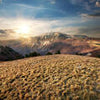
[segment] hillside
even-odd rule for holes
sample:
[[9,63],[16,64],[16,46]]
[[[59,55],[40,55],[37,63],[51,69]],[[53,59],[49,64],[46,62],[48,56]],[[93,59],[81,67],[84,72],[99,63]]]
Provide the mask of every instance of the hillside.
[[58,51],[59,50],[60,50],[62,54],[77,54],[75,53],[88,54],[89,52],[93,52],[93,51],[98,49],[99,51],[100,47],[100,39],[90,38],[84,35],[73,35],[73,36],[62,33],[57,32],[53,32],[51,33],[47,33],[40,36],[27,38],[22,38],[14,40],[1,40],[0,43],[1,44],[5,46],[8,46],[12,48],[16,51],[19,52],[19,53],[24,55],[35,51],[41,54],[41,55],[45,55],[47,52],[51,52],[54,53]]
[[11,48],[6,46],[4,47],[5,46],[0,46],[0,61],[14,60],[17,59],[23,58],[23,56],[18,53]]
[[45,56],[41,57],[29,58],[13,61],[0,63],[0,100],[45,100],[43,99],[48,100],[100,100],[100,59],[96,58],[86,57],[77,56],[69,55],[55,55],[51,56]]

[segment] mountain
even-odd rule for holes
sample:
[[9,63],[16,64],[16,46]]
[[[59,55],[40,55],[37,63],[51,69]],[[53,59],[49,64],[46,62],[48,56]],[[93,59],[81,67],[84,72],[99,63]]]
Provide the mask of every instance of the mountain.
[[64,55],[41,56],[39,57],[27,58],[19,60],[7,62],[0,63],[0,100],[100,100],[100,59],[97,58],[85,57],[73,55]]
[[90,38],[88,36],[84,35],[73,35],[74,38],[85,38],[83,39]]
[[78,54],[83,54],[87,55],[88,53],[98,49],[100,49],[100,45],[97,45],[100,43],[100,39],[90,38],[88,36],[82,35],[70,35],[62,33],[57,32],[53,32],[51,33],[47,33],[39,36],[27,38],[23,38],[10,40],[1,40],[0,43],[1,44],[5,46],[8,46],[12,48],[16,51],[23,55],[28,54],[31,52],[35,51],[43,55],[44,55],[48,52],[50,52],[54,53],[58,51],[59,50],[60,50],[62,54],[75,54],[80,53]]
[[4,47],[5,46],[0,46],[0,61],[5,61],[19,59],[24,57],[18,53],[11,48],[6,46]]
[[92,57],[99,57],[100,59],[100,49],[96,49],[98,50],[95,50],[91,52],[90,52]]

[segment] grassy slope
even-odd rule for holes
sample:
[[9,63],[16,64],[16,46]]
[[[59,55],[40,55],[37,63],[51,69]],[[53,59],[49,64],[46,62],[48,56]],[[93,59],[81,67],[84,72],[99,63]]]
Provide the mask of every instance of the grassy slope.
[[52,56],[48,56],[31,58],[27,58],[25,59],[8,62],[6,62],[0,63],[0,100],[4,99],[7,100],[35,100],[33,99],[40,100],[45,100],[43,99],[50,100],[75,100],[100,100],[100,59],[94,58],[77,56],[67,55],[54,55]]

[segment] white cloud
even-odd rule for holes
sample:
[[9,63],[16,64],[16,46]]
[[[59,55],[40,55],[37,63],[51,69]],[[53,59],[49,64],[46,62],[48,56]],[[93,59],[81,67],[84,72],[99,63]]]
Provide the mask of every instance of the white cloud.
[[96,7],[100,7],[100,1],[97,1],[96,3]]
[[[30,33],[24,35],[27,37],[28,36],[34,36],[39,35],[43,33],[54,32],[61,32],[66,33],[71,35],[72,34],[80,34],[86,32],[84,33],[88,32],[88,34],[91,33],[91,28],[90,30],[86,29],[83,29],[84,25],[83,27],[79,26],[74,26],[72,25],[81,24],[85,22],[87,22],[92,19],[88,17],[88,14],[81,14],[82,17],[83,15],[83,19],[81,18],[70,18],[72,19],[67,18],[53,19],[49,20],[51,19],[38,19],[34,18],[32,19],[16,18],[17,19],[13,18],[8,18],[10,19],[4,18],[0,18],[0,29],[8,29],[17,30],[18,27],[22,24],[24,24],[25,26],[25,24],[29,26],[31,30],[30,29]],[[8,36],[11,38],[12,36],[12,38],[17,37],[15,38],[22,36],[22,34],[14,33],[9,32],[12,33],[7,35]],[[93,29],[96,30],[96,29],[97,28]]]
[[89,17],[89,15],[84,13],[83,14],[82,12],[81,17]]
[[34,18],[30,20],[31,19],[17,18],[8,18],[10,19],[4,18],[0,18],[0,29],[8,29],[17,30],[20,26],[20,25],[24,24],[25,26],[25,24],[29,26],[31,30],[29,31],[31,32],[25,35],[32,36],[34,36],[39,35],[43,33],[45,33],[53,31],[58,32],[56,31],[61,32],[72,34],[73,33],[74,35],[77,31],[79,29],[71,26],[72,25],[78,23],[82,23],[82,21],[78,18],[70,18],[72,19],[67,18],[53,19],[49,20],[51,19],[36,19]]

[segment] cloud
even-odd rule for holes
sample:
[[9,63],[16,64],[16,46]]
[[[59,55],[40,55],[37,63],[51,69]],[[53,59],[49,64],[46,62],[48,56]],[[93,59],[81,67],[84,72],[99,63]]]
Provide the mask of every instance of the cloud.
[[83,8],[84,6],[86,10],[90,11],[91,9],[91,7],[88,2],[84,2]]
[[[70,0],[70,2],[74,5],[78,5],[82,7],[84,9],[90,11],[91,10],[91,6],[90,6],[88,1],[82,0]],[[91,1],[93,2],[94,0]]]
[[88,4],[88,2],[93,3],[97,1],[98,0],[70,0],[72,4],[75,4],[80,5],[80,2],[82,4],[83,2],[83,4],[87,2]]
[[97,1],[96,3],[96,7],[100,7],[100,1]]
[[56,0],[49,0],[51,4],[56,4]]
[[0,37],[1,41],[3,39],[11,39],[14,38],[12,39],[16,38],[14,33],[16,33],[11,29],[0,29],[0,35],[1,39]]
[[74,35],[78,33],[79,33],[79,27],[74,27],[71,26],[67,27],[58,27],[53,29],[54,32],[60,32],[65,33],[70,35]]
[[93,37],[100,37],[100,27],[99,26],[97,27],[92,26],[94,27],[80,27],[78,31],[79,34],[81,34]]
[[[0,29],[2,29],[1,32],[2,33],[5,33],[3,30],[10,30],[8,29],[14,30],[12,31],[5,31],[7,32],[6,33],[10,33],[12,34],[8,34],[6,35],[10,35],[9,36],[14,38],[15,37],[13,36],[18,37],[22,36],[22,34],[18,34],[18,32],[16,35],[16,32],[13,32],[16,31],[20,26],[21,25],[28,25],[28,28],[29,26],[31,30],[29,31],[31,32],[25,35],[29,36],[33,36],[40,35],[40,34],[49,32],[53,31],[66,32],[71,34],[74,33],[72,34],[76,33],[76,31],[74,27],[73,30],[75,31],[72,31],[72,28],[68,28],[71,27],[72,24],[82,23],[82,21],[78,21],[81,19],[77,18],[71,18],[71,19],[66,17],[66,18],[51,19],[47,19],[43,18],[39,19],[34,18],[32,19],[16,18],[6,18],[8,19],[4,18],[0,18]],[[1,35],[4,36],[3,34]]]
[[[60,13],[62,15],[66,15],[66,12],[62,10],[58,9],[60,10],[56,9],[47,7],[39,6],[33,6],[25,4],[20,4],[18,3],[14,4],[14,5],[21,8],[24,8],[24,12],[26,8],[27,12],[30,11],[32,11],[33,14],[31,14],[35,16],[36,13],[36,16],[38,12],[42,13],[40,12],[45,12],[47,13],[42,15],[45,16],[51,12]],[[50,3],[57,2],[54,0],[49,0]],[[19,12],[20,12],[20,11],[19,10]]]
[[90,3],[92,3],[96,2],[96,0],[89,0]]
[[[86,22],[87,23],[88,23],[88,19],[91,19],[89,18],[85,21],[79,17],[74,17],[70,18],[64,17],[66,18],[58,18],[54,19],[44,18],[37,19],[37,18],[30,19],[20,18],[0,18],[0,29],[3,29],[0,31],[2,34],[1,33],[0,37],[14,38],[18,38],[23,36],[23,34],[19,33],[16,33],[16,31],[20,26],[21,25],[28,25],[29,28],[30,26],[30,33],[24,35],[27,36],[25,37],[35,36],[39,35],[43,33],[54,32],[61,32],[69,34],[81,34],[85,33],[86,35],[86,31],[85,27],[84,29],[80,26]],[[88,31],[89,35],[91,34],[91,30],[90,29],[88,30],[87,28],[87,33]],[[82,16],[88,16],[88,14],[82,14]],[[96,28],[95,24],[93,24],[95,27],[95,29],[93,28],[95,30],[96,30]],[[8,31],[3,31],[3,30],[7,30]],[[84,26],[89,26],[87,25],[86,25]],[[95,31],[93,31],[95,32],[97,31]]]
[[0,29],[0,34],[5,34],[5,30]]
[[100,37],[100,27],[98,26],[99,27],[93,26],[91,27],[87,26],[89,27],[82,26],[84,27],[79,26],[81,27],[59,27],[53,30],[56,31],[60,32],[61,30],[61,32],[66,33],[70,35],[76,35],[74,34],[78,35],[76,34],[82,35],[86,35],[92,37]]
[[91,14],[88,16],[95,17],[100,17],[100,13],[93,13],[95,14]]
[[100,12],[96,12],[92,14],[81,14],[82,17],[93,18],[100,18]]
[[70,0],[72,4],[78,4],[83,2],[83,0]]
[[[55,27],[60,26],[64,26],[73,24],[82,23],[81,19],[77,18],[78,17],[74,18],[76,17],[71,17],[71,19],[66,17],[64,18],[48,19],[50,18],[41,18],[39,19],[40,18],[36,19],[38,18],[27,19],[18,17],[20,18],[2,18],[1,16],[0,21],[0,28],[5,29],[13,29],[17,27],[20,23],[26,23],[33,27],[37,27],[36,26],[38,27],[39,26],[43,28],[43,25],[48,26],[54,27],[57,26]],[[77,21],[80,20],[79,22]]]
[[47,8],[39,6],[41,7],[39,7],[35,6],[37,7],[25,4],[23,4],[15,3],[14,5],[26,8],[33,9],[49,9]]
[[2,0],[0,0],[0,5],[2,2]]

